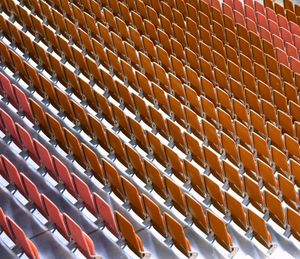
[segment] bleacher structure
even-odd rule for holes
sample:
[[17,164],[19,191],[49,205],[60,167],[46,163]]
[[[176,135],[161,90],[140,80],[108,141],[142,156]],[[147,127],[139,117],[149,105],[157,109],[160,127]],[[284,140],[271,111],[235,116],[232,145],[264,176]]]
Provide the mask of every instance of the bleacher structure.
[[133,258],[300,258],[300,6],[289,0],[279,3],[268,0],[261,2],[253,0],[126,0],[0,0],[0,253],[0,258],[106,258],[110,259]]

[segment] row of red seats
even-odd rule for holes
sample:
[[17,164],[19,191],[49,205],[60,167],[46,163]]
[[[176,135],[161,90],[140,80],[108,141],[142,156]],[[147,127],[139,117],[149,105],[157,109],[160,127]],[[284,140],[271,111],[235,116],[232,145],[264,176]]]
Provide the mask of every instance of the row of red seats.
[[[79,225],[71,219],[71,217],[64,213],[61,213],[55,204],[45,195],[40,193],[36,185],[27,177],[23,173],[19,172],[17,168],[2,154],[0,157],[0,172],[3,177],[9,182],[13,184],[19,190],[22,195],[33,202],[35,206],[44,217],[51,220],[55,225],[56,229],[60,232],[65,239],[69,240],[70,236],[72,238],[83,255],[89,258],[94,258],[96,254],[93,241],[91,240],[85,232],[83,232]],[[35,255],[30,257],[35,258]]]
[[29,258],[36,258],[36,259],[40,258],[38,251],[36,247],[32,241],[28,238],[24,232],[10,217],[6,216],[1,207],[0,210],[0,225],[1,227],[9,238],[17,245],[21,246],[21,247],[25,253]]

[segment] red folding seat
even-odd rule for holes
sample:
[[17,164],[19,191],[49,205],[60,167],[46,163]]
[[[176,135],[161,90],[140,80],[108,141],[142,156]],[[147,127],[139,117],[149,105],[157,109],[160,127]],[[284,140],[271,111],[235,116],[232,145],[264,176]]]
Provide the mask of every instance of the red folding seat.
[[285,212],[281,203],[280,199],[268,191],[267,190],[263,193],[265,194],[265,198],[266,206],[272,219],[273,220],[282,227],[285,228],[286,228],[286,219]]
[[40,142],[35,139],[33,139],[33,142],[42,167],[44,166],[51,175],[54,174],[54,169],[52,161],[52,159],[49,152]]
[[[16,186],[20,193],[21,193],[26,196],[27,194],[25,187],[20,176],[20,173],[16,167],[3,155],[1,155],[2,161],[3,170],[3,174],[2,175],[8,180]],[[9,179],[7,178],[8,176],[9,178]]]
[[71,174],[68,169],[57,157],[53,156],[53,163],[57,174],[58,174],[60,181],[62,181],[64,184],[67,190],[74,196],[76,196],[76,192],[77,194],[75,187]]
[[75,188],[77,193],[77,197],[79,197],[84,203],[86,207],[92,214],[96,215],[96,210],[94,200],[91,192],[90,191],[89,186],[81,179],[76,175],[73,173],[72,172],[71,176],[73,180]]
[[189,241],[186,237],[183,227],[171,216],[167,213],[164,213],[164,218],[167,232],[171,237],[173,242],[178,249],[184,254],[189,257],[193,254]]
[[18,101],[13,88],[14,88],[9,79],[2,73],[0,73],[0,77],[1,87],[4,91],[9,100],[13,105],[13,106],[17,107],[17,105]]
[[259,26],[260,34],[261,37],[265,40],[269,42],[272,42],[272,39],[271,34],[268,29],[265,28],[261,26]]
[[287,29],[280,27],[281,36],[284,42],[288,42],[292,44],[293,44],[293,38],[291,32]]
[[18,133],[24,151],[29,152],[29,154],[32,158],[33,160],[37,162],[38,160],[38,156],[36,152],[36,150],[34,146],[33,141],[30,135],[20,124],[16,123],[16,130]]
[[166,229],[165,227],[165,223],[159,207],[149,198],[144,194],[142,194],[143,205],[144,205],[146,216],[150,218],[152,226],[163,236],[166,237],[167,235]]
[[252,9],[254,8],[246,4],[244,4],[245,14],[246,17],[250,19],[254,22],[256,22],[256,18],[254,9]]
[[103,221],[106,227],[117,237],[119,236],[119,232],[117,226],[117,224],[115,220],[114,215],[111,208],[108,203],[105,202],[97,193],[93,193],[93,195],[95,206],[97,213],[99,216]]
[[269,249],[272,245],[272,237],[269,231],[268,230],[267,225],[263,218],[260,217],[255,213],[251,210],[249,208],[248,213],[249,225],[250,225],[253,231],[255,238],[265,246]]
[[246,175],[244,175],[244,180],[245,190],[248,195],[251,204],[259,210],[263,212],[265,211],[265,203],[264,198],[260,190],[260,188],[258,184]]
[[88,258],[93,258],[96,256],[96,252],[93,241],[91,239],[80,227],[71,217],[66,214],[64,214],[64,218],[67,226],[70,232],[71,237],[75,242],[78,248],[83,254],[85,256]]
[[221,219],[209,210],[207,210],[207,214],[209,225],[214,234],[215,239],[224,247],[229,251],[232,251],[233,249],[233,243],[230,235],[229,234],[225,224]]
[[[298,25],[294,22],[293,21],[289,21],[289,28],[292,34],[299,35],[300,35],[300,29]],[[296,43],[295,41],[295,37],[294,39],[294,43]],[[296,47],[298,46],[296,45],[295,45]]]
[[300,229],[299,224],[300,216],[298,212],[292,209],[288,208],[287,209],[286,213],[287,221],[287,222],[291,229],[293,236],[299,240],[300,240]]
[[47,214],[49,219],[55,224],[55,226],[60,233],[60,234],[66,238],[69,238],[69,232],[63,218],[63,216],[56,205],[46,196],[43,194],[42,193],[41,198],[43,203],[45,207],[45,210]]
[[185,215],[187,214],[186,209],[186,204],[184,198],[183,193],[180,187],[172,180],[169,177],[165,176],[164,175],[165,186],[166,184],[167,191],[170,197],[175,208],[183,214]]
[[[286,42],[285,44],[287,55],[296,59],[299,59],[299,54],[297,48],[289,42]],[[300,36],[300,31],[299,34]]]
[[21,180],[24,184],[24,188],[26,189],[26,196],[33,202],[35,206],[39,211],[39,212],[45,216],[46,214],[45,206],[41,198],[41,195],[36,185],[26,176],[22,173],[19,175],[21,176]]
[[8,225],[9,225],[12,233],[12,237],[15,237],[16,243],[21,246],[24,251],[29,258],[35,258],[39,259],[40,257],[39,253],[36,247],[32,241],[27,237],[25,233],[11,218],[7,217],[6,217]]
[[245,212],[245,210],[241,202],[240,202],[227,192],[225,192],[225,196],[227,207],[227,208],[230,212],[230,215],[234,222],[238,225],[244,230],[247,231],[248,227],[248,223],[247,216]]
[[299,69],[300,63],[300,61],[299,60],[294,58],[295,57],[290,57],[290,65],[292,70],[296,73],[300,73],[300,67]]
[[0,120],[1,118],[4,125],[4,130],[7,135],[11,136],[14,142],[16,142],[17,145],[20,145],[20,140],[18,135],[16,129],[14,122],[10,116],[4,110],[0,109]]
[[4,213],[2,208],[0,208],[0,225],[1,227],[4,231],[10,238],[13,237],[12,231],[10,225],[8,224],[8,220],[6,215]]

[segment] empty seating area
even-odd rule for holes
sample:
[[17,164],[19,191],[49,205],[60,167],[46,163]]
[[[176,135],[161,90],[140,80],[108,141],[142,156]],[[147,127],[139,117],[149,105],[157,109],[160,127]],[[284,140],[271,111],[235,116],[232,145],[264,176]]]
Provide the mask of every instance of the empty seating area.
[[300,257],[300,32],[300,6],[289,0],[284,0],[282,4],[268,0],[261,2],[254,0],[144,0],[0,0],[0,193],[0,256],[30,258],[212,258],[277,257],[281,256]]

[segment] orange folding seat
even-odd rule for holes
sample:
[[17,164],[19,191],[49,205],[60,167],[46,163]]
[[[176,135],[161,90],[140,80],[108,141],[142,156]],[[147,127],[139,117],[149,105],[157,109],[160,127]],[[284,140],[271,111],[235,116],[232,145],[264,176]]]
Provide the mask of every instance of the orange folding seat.
[[268,230],[267,225],[263,218],[262,218],[255,213],[251,210],[249,208],[248,213],[249,225],[250,225],[253,231],[254,237],[261,243],[268,248],[271,248],[272,246],[272,237],[269,231]]
[[285,134],[284,135],[284,140],[286,149],[288,152],[289,157],[295,158],[294,159],[299,161],[300,157],[300,151],[299,142],[295,139],[290,136],[291,135]]
[[290,171],[293,177],[294,177],[294,181],[299,188],[300,185],[300,177],[299,172],[298,174],[300,168],[300,164],[293,159],[290,159]]
[[[170,19],[171,16],[166,15],[164,14],[165,15],[160,14],[160,21],[162,30],[169,36],[170,34],[170,36],[172,35],[173,37],[173,31]],[[172,11],[171,14],[172,16]]]
[[64,128],[64,132],[68,143],[68,149],[71,154],[78,163],[83,166],[86,163],[84,155],[82,151],[81,145],[79,141],[75,135],[70,131],[66,128]]
[[149,106],[151,116],[152,120],[152,127],[155,127],[155,130],[158,130],[164,137],[168,137],[169,135],[166,123],[164,118],[160,111],[156,109],[151,106]]
[[154,26],[152,22],[147,20],[148,19],[144,19],[145,30],[145,34],[148,35],[149,35],[150,39],[155,42],[156,41],[158,41],[158,36],[157,34],[155,24]]
[[245,89],[245,96],[246,101],[252,110],[256,111],[257,113],[261,114],[261,104],[259,99],[256,93],[253,92],[247,89]]
[[[124,20],[127,24],[131,24],[132,22],[130,14],[130,11],[127,5],[121,2],[118,2],[118,5],[120,13],[119,13]],[[117,16],[114,17],[117,18]]]
[[190,84],[191,89],[193,89],[197,94],[201,94],[202,93],[202,89],[198,75],[196,71],[200,69],[198,60],[196,59],[197,64],[196,67],[196,68],[192,66],[194,65],[189,64],[194,68],[191,68],[187,66],[186,67],[187,80]]
[[150,58],[141,52],[139,50],[139,57],[142,69],[143,68],[145,72],[144,74],[149,78],[149,80],[155,81],[155,74],[153,66],[151,61]]
[[98,115],[102,116],[108,121],[111,123],[113,123],[114,119],[113,115],[112,110],[108,101],[105,97],[96,91],[94,91],[94,93],[96,100],[98,104],[97,111],[98,109]]
[[213,58],[212,53],[211,46],[210,46],[207,44],[203,42],[201,42],[199,43],[200,47],[201,56],[207,61],[213,63]]
[[149,6],[148,4],[146,7],[146,8],[148,16],[148,19],[156,26],[154,27],[159,27],[159,23],[158,14],[154,8]]
[[177,147],[184,152],[186,152],[186,148],[187,148],[185,139],[183,133],[178,125],[174,122],[168,119],[167,118],[167,122],[168,130],[170,134],[169,140],[175,144],[176,146]]
[[126,56],[125,55],[125,49],[123,43],[122,38],[114,32],[112,31],[110,32],[112,41],[114,47],[114,51],[117,55],[118,54],[122,57]]
[[145,52],[149,55],[149,58],[150,56],[152,60],[158,60],[158,59],[157,55],[156,50],[152,41],[152,40],[144,35],[142,35],[142,40]]
[[176,56],[179,60],[184,61],[185,61],[184,49],[183,48],[182,44],[180,42],[173,38],[170,39],[172,50],[172,54]]
[[263,193],[265,194],[265,198],[266,206],[272,219],[273,220],[282,227],[285,228],[286,228],[286,219],[285,212],[283,208],[282,204],[279,198],[278,198],[267,190]]
[[191,49],[195,54],[200,55],[199,43],[198,42],[197,38],[192,35],[191,33],[186,31],[186,40],[187,44],[186,44],[189,49],[190,47],[190,51]]
[[127,165],[127,158],[126,153],[121,140],[118,136],[119,135],[115,134],[112,130],[108,130],[108,128],[106,131],[110,147],[110,152],[114,154],[118,159],[119,161],[125,165]]
[[218,107],[217,110],[218,116],[218,120],[223,131],[229,135],[231,135],[233,138],[235,135],[235,128],[233,124],[233,122],[230,115],[222,109]]
[[204,175],[204,180],[207,191],[208,194],[213,205],[220,211],[225,214],[227,211],[226,206],[226,202],[224,196],[224,194],[218,184],[216,183],[211,179],[208,176]]
[[234,120],[235,129],[236,135],[239,139],[241,144],[251,150],[253,145],[252,140],[250,134],[249,128],[248,128],[243,124],[237,120]]
[[228,60],[228,73],[230,74],[231,78],[239,82],[241,82],[241,77],[240,66],[237,65],[230,60]]
[[134,43],[135,48],[140,51],[143,50],[143,45],[140,34],[138,30],[131,26],[128,26],[131,42]]
[[290,136],[294,136],[295,134],[294,128],[293,125],[292,116],[290,116],[287,114],[279,110],[277,112],[279,125],[281,126],[282,130],[282,132],[289,134]]
[[236,141],[234,140],[225,133],[223,132],[221,132],[221,139],[222,147],[224,148],[226,155],[226,157],[230,160],[236,165],[238,165],[239,161],[239,157],[238,150],[236,143]]
[[197,201],[192,197],[189,194],[185,193],[185,198],[188,212],[190,213],[194,224],[199,228],[205,233],[208,234],[209,232],[209,228],[205,210],[204,209],[200,204],[198,201]]
[[151,184],[153,188],[162,198],[167,199],[168,196],[164,181],[162,176],[159,170],[151,163],[147,160],[145,158],[144,163],[147,174],[148,179],[151,181]]
[[183,164],[178,155],[174,150],[167,146],[164,146],[165,152],[168,159],[169,166],[170,168],[177,178],[181,179],[180,180],[185,182],[187,179],[185,178],[187,178],[184,171]]
[[[116,24],[115,20],[114,15],[110,10],[105,7],[103,7],[103,11],[104,17],[102,18],[104,18],[106,22],[109,26],[110,27],[115,31],[117,27],[116,28]],[[101,23],[98,23],[98,27],[100,24]]]
[[45,114],[43,109],[37,102],[30,98],[28,100],[30,104],[31,109],[33,114],[33,116],[35,119],[35,121],[43,131],[44,131],[46,135],[50,136],[49,126],[47,122]]
[[277,107],[279,109],[285,112],[287,112],[287,99],[283,94],[278,92],[279,91],[273,90],[273,93],[274,103]]
[[266,65],[270,72],[271,72],[277,75],[279,74],[278,63],[278,62],[275,58],[270,56],[270,55],[267,54],[265,55],[266,59]]
[[171,114],[170,117],[175,119],[179,124],[183,125],[185,121],[184,113],[182,105],[180,101],[174,97],[172,95],[168,94],[168,100],[170,107]]
[[275,164],[277,170],[282,174],[288,177],[290,173],[289,174],[289,170],[288,161],[285,153],[284,153],[280,150],[274,146],[271,146],[271,149],[272,159]]
[[277,117],[276,110],[273,104],[269,102],[264,100],[263,98],[261,101],[263,114],[265,115],[267,121],[268,120],[269,120],[273,122],[277,123]]
[[258,176],[257,174],[258,174],[257,164],[255,160],[254,155],[247,149],[240,145],[239,146],[239,154],[240,160],[244,168],[244,169],[249,176],[254,179],[257,180]]
[[117,211],[116,210],[115,215],[119,231],[123,234],[122,235],[130,249],[134,252],[140,257],[143,257],[148,253],[144,251],[144,247],[142,242],[141,240],[136,233],[134,229],[132,224],[121,214]]
[[102,159],[103,168],[104,174],[108,182],[110,187],[116,196],[117,195],[123,202],[125,198],[125,196],[119,173],[115,167],[114,167],[108,162],[104,159]]
[[289,101],[289,114],[292,116],[293,120],[293,121],[297,121],[300,120],[300,105],[299,105],[296,103],[292,101]]
[[63,130],[59,121],[52,116],[50,114],[46,113],[46,117],[49,124],[49,128],[51,129],[51,134],[55,139],[55,140],[59,145],[61,147],[66,150],[67,146],[67,144],[65,136]]
[[71,104],[73,109],[74,115],[76,119],[75,120],[75,124],[80,124],[81,129],[82,129],[86,132],[90,134],[91,130],[87,115],[87,114],[83,107],[75,102],[74,100],[71,100]]
[[[187,107],[184,107],[184,111],[186,120],[187,130],[192,132],[197,138],[202,139],[203,139],[203,137],[202,128],[198,118],[198,115],[193,111]],[[197,98],[197,104],[201,105],[200,104]]]
[[213,81],[215,80],[214,77],[212,70],[213,71],[211,64],[207,61],[201,57],[200,58],[200,67],[203,74],[208,80]]
[[[262,97],[261,102],[261,103],[266,102],[272,102],[273,98],[272,97],[272,91],[271,87],[259,80],[258,81],[258,92],[261,96]],[[263,99],[265,100],[262,100]]]
[[218,101],[218,103],[221,107],[224,110],[229,113],[231,113],[233,109],[232,108],[231,100],[229,94],[228,96],[227,92],[218,87],[216,87],[216,93]]
[[230,163],[223,159],[222,164],[225,176],[227,179],[229,183],[229,185],[236,193],[242,197],[244,196],[244,185],[240,175],[237,169],[230,164]]
[[204,183],[202,174],[200,172],[192,163],[185,159],[184,162],[185,172],[187,176],[190,179],[193,189],[198,192],[201,196],[205,197],[206,195],[206,189]]
[[248,229],[248,223],[247,216],[245,212],[245,210],[241,202],[240,202],[227,192],[225,192],[225,196],[227,207],[230,213],[230,215],[234,222],[244,230],[247,231]]
[[284,143],[282,138],[282,134],[280,129],[272,124],[273,123],[268,122],[266,123],[267,127],[267,132],[268,136],[271,140],[272,144],[273,144],[278,148],[282,150],[284,150]]
[[152,133],[148,131],[147,132],[147,137],[151,151],[154,155],[156,159],[157,160],[164,165],[167,165],[167,159],[166,155],[165,150],[159,138],[157,137]]
[[128,166],[130,167],[129,170],[133,170],[136,175],[142,180],[145,182],[147,182],[147,176],[143,161],[142,160],[138,152],[128,144],[125,144],[125,148],[128,159]]
[[169,196],[172,201],[172,206],[173,204],[175,208],[183,214],[186,215],[186,204],[184,198],[183,193],[179,186],[172,180],[169,178],[170,177],[164,176],[164,180],[167,191]]
[[278,182],[276,178],[275,177],[272,167],[267,164],[261,160],[259,158],[257,161],[259,173],[263,181],[263,185],[269,190],[273,193],[277,195],[278,191]]
[[189,152],[191,153],[191,158],[198,164],[203,167],[205,167],[205,162],[203,152],[199,142],[194,136],[188,133],[185,133],[185,138]]
[[119,77],[123,80],[124,79],[123,74],[122,68],[120,63],[119,58],[116,54],[109,49],[106,49],[106,53],[110,67],[110,73],[113,73]]
[[[195,52],[186,47],[185,50],[186,60],[186,64],[190,66],[194,71],[193,75],[197,71],[198,74],[200,70],[200,64],[198,58],[198,57]],[[186,70],[188,81],[190,81],[189,79],[189,75],[188,71],[190,70],[188,66],[187,65]],[[195,91],[197,91],[196,88]]]
[[122,177],[121,178],[122,185],[126,196],[126,198],[129,202],[130,205],[132,209],[137,215],[143,219],[145,217],[144,213],[145,214],[143,205],[141,197],[138,192],[137,188],[129,181],[126,178]]
[[171,216],[167,213],[164,213],[164,217],[165,221],[166,229],[168,233],[171,237],[173,242],[178,249],[187,256],[189,257],[193,255],[189,241],[186,237],[183,227]]
[[132,137],[133,137],[135,142],[145,150],[147,150],[148,146],[149,146],[148,141],[145,134],[144,130],[140,124],[134,119],[130,117],[128,117],[130,126],[131,128],[132,133]]
[[[183,27],[181,27],[177,24],[173,23],[172,25],[174,34],[174,39],[175,37],[177,41],[183,46],[187,45],[186,44],[185,32],[184,31],[182,28],[185,28],[185,24],[183,22]],[[175,9],[174,10],[176,13]],[[175,53],[176,55],[176,52]]]
[[138,84],[140,90],[139,90],[142,94],[144,96],[151,100],[152,100],[154,96],[153,97],[153,92],[151,86],[150,88],[150,83],[146,76],[141,73],[138,71],[136,71],[136,76]]
[[291,231],[294,237],[300,240],[300,229],[299,225],[300,215],[297,211],[293,210],[294,209],[287,208],[286,213],[287,222],[291,229]]
[[152,226],[163,236],[166,237],[167,235],[165,224],[164,220],[159,207],[149,198],[144,194],[142,194],[143,206],[144,204],[145,211],[145,215],[150,218]]
[[221,143],[216,129],[213,124],[204,119],[202,119],[202,124],[203,132],[205,139],[207,139],[208,142],[210,146],[214,149],[219,152],[221,149]]
[[248,195],[249,199],[249,200],[254,207],[263,212],[265,211],[265,203],[264,198],[259,186],[256,182],[246,175],[244,175],[244,180],[245,190]]
[[239,101],[234,98],[233,99],[233,108],[234,112],[239,120],[242,122],[247,125],[250,125],[250,122],[248,113],[247,108],[243,103]]
[[207,210],[207,216],[209,224],[210,227],[214,234],[215,239],[225,248],[229,251],[232,251],[233,249],[233,243],[230,235],[229,234],[225,224],[222,219],[215,215],[214,213],[209,210]]
[[288,101],[292,101],[296,103],[298,103],[297,92],[298,91],[297,88],[290,84],[286,82],[284,82],[283,85],[284,91]]
[[203,93],[204,93],[206,98],[207,98],[215,104],[213,105],[217,105],[217,97],[214,86],[213,85],[210,81],[203,77],[201,77],[201,82]]
[[82,148],[84,156],[87,163],[87,168],[91,169],[93,173],[93,174],[97,179],[103,183],[104,182],[103,179],[104,175],[100,161],[96,153],[86,145],[83,142],[82,144]]
[[293,85],[294,82],[293,77],[293,73],[291,69],[285,65],[283,64],[279,64],[280,73],[283,81],[285,81]]
[[119,94],[120,98],[119,97],[119,101],[123,106],[125,103],[125,107],[131,111],[132,112],[136,111],[135,110],[135,106],[134,103],[133,98],[130,92],[126,86],[124,84],[117,81],[116,81]]
[[258,154],[263,160],[268,162],[268,164],[271,160],[271,156],[270,149],[268,145],[267,140],[256,133],[254,131],[252,134],[253,146],[253,148],[256,150]]
[[132,135],[131,134],[131,130],[129,124],[128,119],[126,115],[122,109],[117,106],[113,104],[111,104],[111,106],[114,118],[115,119],[114,124],[115,127],[120,129],[122,131],[128,136]]
[[245,55],[241,53],[240,56],[240,60],[241,68],[242,68],[251,74],[254,74],[253,69],[252,60],[248,57]]
[[280,174],[278,174],[278,176],[279,188],[282,194],[282,196],[285,202],[294,209],[298,210],[299,206],[299,194],[297,193],[296,192],[294,185],[294,183],[284,176]]

